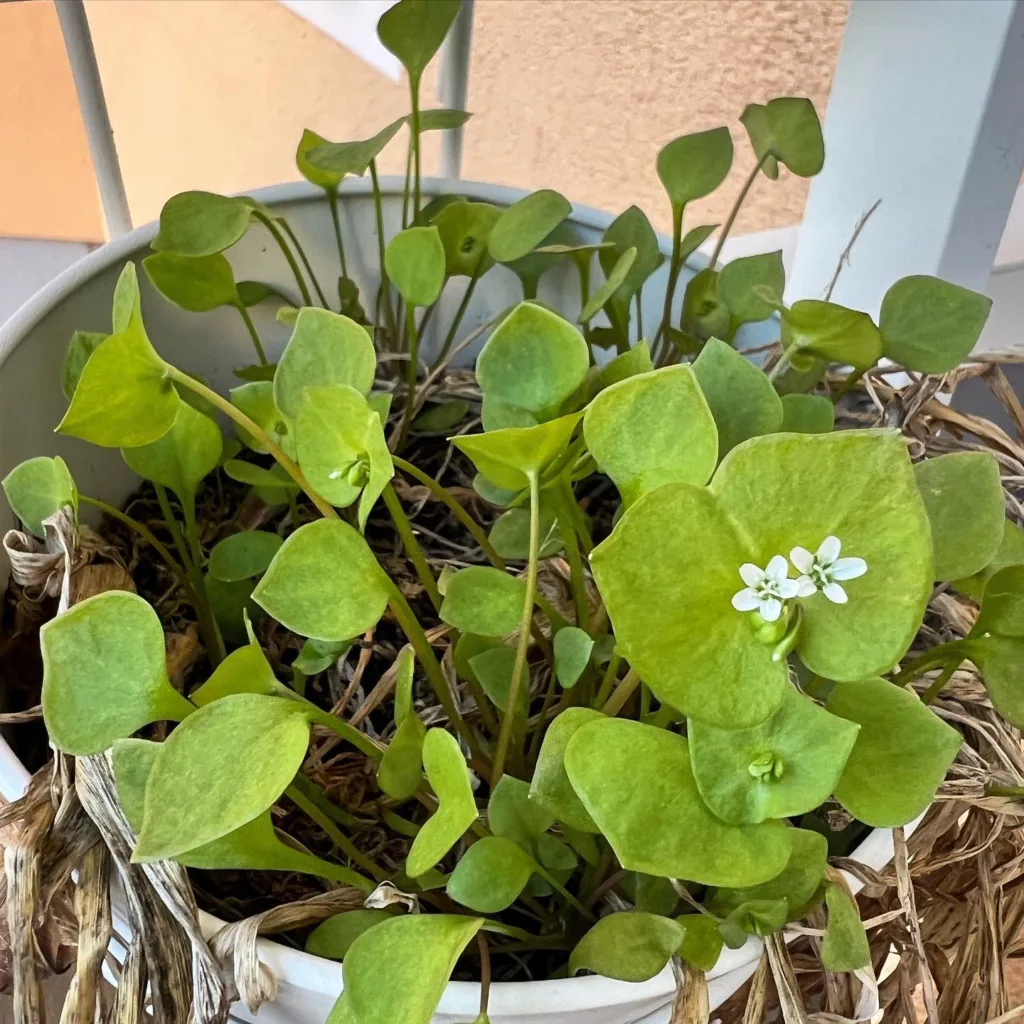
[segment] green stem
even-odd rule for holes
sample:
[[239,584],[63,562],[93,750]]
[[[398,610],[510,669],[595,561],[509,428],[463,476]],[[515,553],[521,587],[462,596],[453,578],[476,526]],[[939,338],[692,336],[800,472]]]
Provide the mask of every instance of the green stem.
[[194,568],[194,559],[187,546],[179,524],[171,506],[166,488],[162,485],[154,482],[154,490],[166,526],[183,565],[190,571]]
[[409,202],[411,190],[412,162],[412,137],[410,132],[409,144],[407,148],[402,200],[402,223],[403,229],[409,226]]
[[420,78],[418,74],[414,76],[410,75],[411,107],[410,127],[414,166],[413,205],[412,213],[414,222],[419,215],[421,206],[421,163],[419,94]]
[[576,503],[570,476],[566,473],[560,480],[556,488],[558,495],[557,516],[560,534],[564,543],[571,574],[570,579],[576,613],[577,626],[590,633],[589,607],[582,561],[573,518],[568,502]]
[[536,721],[536,727],[533,732],[527,754],[528,763],[533,764],[537,758],[544,731],[543,727],[554,699],[556,688],[556,674],[552,666],[540,713]]
[[617,678],[617,674],[622,662],[622,657],[616,653],[612,653],[593,705],[594,709],[601,709],[607,702]]
[[638,341],[644,337],[642,311],[642,288],[637,293],[635,297],[635,311],[637,319],[637,337]]
[[441,596],[423,550],[416,538],[411,524],[390,482],[383,491],[383,499],[408,556],[435,610],[440,610]]
[[381,816],[382,822],[390,827],[393,831],[411,838],[415,837],[419,832],[421,827],[410,821],[387,809],[383,809]]
[[535,471],[528,472],[530,500],[530,525],[529,556],[523,612],[520,624],[515,658],[506,706],[502,720],[491,778],[492,789],[497,785],[502,776],[513,736],[515,721],[518,716],[519,698],[527,668],[527,657],[536,592],[540,542],[539,480]]
[[[312,820],[318,824],[331,841],[352,861],[375,877],[378,882],[386,879],[389,875],[358,849],[352,841],[339,830],[331,819],[314,803],[310,800],[297,787],[291,786],[285,792],[288,797]],[[355,871],[351,871],[352,879],[349,884],[367,893],[372,892],[376,887],[376,883]]]
[[203,397],[255,438],[268,451],[295,482],[302,489],[325,518],[339,518],[337,511],[311,488],[299,467],[268,434],[263,428],[246,415],[232,403],[210,388],[169,364],[165,363],[166,373],[173,380],[185,386]]
[[267,229],[286,258],[297,284],[305,306],[312,306],[312,299],[304,279],[291,251],[282,235],[270,217],[257,209],[252,213]]
[[329,303],[317,279],[310,262],[302,246],[290,225],[284,217],[279,217],[280,222],[285,232],[295,248],[324,308],[330,309]]
[[708,266],[713,270],[716,266],[719,256],[733,226],[739,211],[748,193],[769,155],[767,152],[757,163],[745,181],[729,214],[711,255],[709,259]]
[[407,391],[399,440],[396,448],[401,451],[405,446],[415,408],[416,396],[416,387],[418,372],[419,338],[415,318],[415,307],[409,305],[406,311],[406,324],[409,346],[409,359],[407,369]]
[[331,800],[327,793],[318,785],[306,776],[297,774],[292,783],[292,787],[299,789],[307,799],[316,804],[320,810],[338,824],[348,827],[355,827],[358,823],[354,817]]
[[382,204],[382,199],[376,162],[372,160],[369,166],[372,182],[376,224],[381,286],[386,317],[393,341],[397,342],[398,336],[398,331],[390,294],[390,285],[385,266],[385,243]]
[[383,756],[383,751],[367,736],[349,723],[318,707],[307,700],[296,695],[296,698],[302,701],[312,722],[323,726],[359,750],[375,762],[379,762]]
[[483,258],[472,276],[455,315],[441,349],[431,368],[434,369],[444,361],[452,347],[457,332],[470,302],[478,281],[483,260]]
[[939,695],[961,663],[961,659],[958,657],[947,663],[938,677],[931,683],[927,689],[921,696],[921,700],[923,704],[930,705]]
[[944,666],[954,657],[959,657],[958,665],[966,655],[963,640],[940,644],[931,650],[900,667],[900,671],[894,677],[894,681],[901,686],[919,677],[922,673],[939,666]]
[[444,503],[459,521],[470,533],[495,567],[504,571],[507,565],[493,547],[485,531],[455,497],[432,477],[411,463],[397,456],[391,456],[395,466],[427,488],[439,500]]
[[327,196],[333,224],[338,251],[342,277],[348,277],[346,260],[341,230],[337,188],[327,190]]
[[591,269],[590,254],[589,252],[576,261],[580,280],[581,302],[581,313],[589,301],[590,295],[590,279]]
[[242,318],[244,322],[256,349],[260,364],[264,366],[268,365],[268,361],[263,347],[254,324],[248,311],[243,303],[240,300],[235,306]]
[[673,300],[681,268],[681,239],[682,233],[683,205],[673,204],[672,214],[673,220],[673,241],[668,280],[666,288],[662,320],[655,338],[655,345],[663,341],[664,336],[670,324]]
[[603,714],[610,717],[617,715],[640,683],[639,677],[634,668],[630,668],[626,676],[620,681],[602,709]]
[[194,499],[190,496],[189,500],[181,499],[181,504],[185,526],[185,536],[188,541],[192,555],[193,563],[197,568],[201,568],[204,562],[204,558],[198,532],[198,525],[196,520]]

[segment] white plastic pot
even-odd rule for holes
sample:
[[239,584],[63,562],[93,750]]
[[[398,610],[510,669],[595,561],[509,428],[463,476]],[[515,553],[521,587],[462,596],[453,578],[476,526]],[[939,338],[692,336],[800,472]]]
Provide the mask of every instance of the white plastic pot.
[[[144,258],[157,229],[152,223],[90,254],[35,295],[0,330],[0,478],[21,461],[37,455],[63,455],[82,491],[118,505],[138,483],[116,450],[104,450],[52,432],[67,407],[59,379],[65,345],[75,329],[109,331],[113,287],[126,260]],[[494,984],[490,992],[490,1018],[496,1024],[665,1024],[675,990],[669,969],[642,985],[589,976],[565,980]],[[223,392],[238,383],[231,370],[256,361],[250,340],[235,310],[224,308],[200,316],[180,310],[160,296],[140,273],[145,321],[151,338],[163,356],[187,371],[198,373]],[[342,965],[263,940],[259,955],[280,982],[277,999],[257,1014],[263,1024],[323,1024],[342,987]],[[253,196],[289,219],[329,297],[335,296],[338,262],[331,222],[322,192],[306,184],[287,184],[258,191]],[[342,219],[349,273],[359,283],[365,308],[372,309],[379,264],[372,194],[366,180],[348,180],[342,191]],[[261,280],[295,295],[295,284],[280,252],[265,231],[256,225],[229,254],[237,280]],[[460,331],[461,338],[521,298],[519,282],[507,269],[497,266],[480,281]],[[709,978],[712,1007],[727,999],[751,975],[762,948],[753,938],[740,950],[725,950]],[[574,320],[579,308],[578,279],[570,263],[545,275],[538,296]],[[435,1018],[436,1024],[454,1024],[475,1019],[479,1001],[478,984],[452,981],[446,989]],[[427,179],[423,191],[428,196],[449,192],[505,206],[525,195],[521,190],[479,183]],[[0,792],[8,801],[21,795],[29,776],[6,743],[0,738]],[[277,357],[289,330],[276,322],[272,303],[251,311],[269,355]],[[892,833],[877,829],[857,850],[854,856],[875,869],[883,868],[893,856]],[[584,241],[597,241],[613,216],[576,205],[570,218]],[[465,280],[449,286],[431,325],[435,334],[424,339],[426,355],[437,343],[436,328],[448,326],[461,298]],[[664,265],[644,288],[644,324],[660,322],[667,270]],[[384,179],[384,221],[388,237],[400,227],[401,180]],[[774,337],[773,324],[746,329],[747,345]],[[15,525],[10,511],[0,497],[0,534]],[[125,939],[130,934],[122,907],[115,906],[116,931]],[[208,936],[222,926],[218,919],[202,913],[202,928]],[[676,303],[689,276],[704,263],[698,258],[683,272]],[[232,1015],[246,1021],[255,1019],[240,1005]],[[0,563],[0,590],[7,579],[8,565]],[[668,255],[671,240],[661,237],[662,250]],[[476,354],[470,349],[462,359],[470,363]]]

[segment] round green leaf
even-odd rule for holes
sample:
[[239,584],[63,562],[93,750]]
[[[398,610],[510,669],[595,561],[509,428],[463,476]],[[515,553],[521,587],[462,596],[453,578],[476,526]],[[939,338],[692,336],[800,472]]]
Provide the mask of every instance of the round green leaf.
[[971,632],[971,639],[984,638],[991,634],[1005,638],[1024,638],[1024,566],[1014,565],[1003,569],[993,575],[986,586],[981,611]]
[[814,356],[834,362],[845,362],[860,370],[873,366],[883,354],[882,336],[870,317],[865,313],[822,300],[800,300],[782,311],[781,341],[794,368],[798,370],[808,369],[812,361],[809,357]]
[[914,466],[915,478],[927,511],[931,529],[935,579],[945,581],[971,575],[984,569],[994,558],[1002,540],[1005,515],[1004,499],[998,463],[992,455],[984,452],[958,452],[924,460]]
[[733,949],[739,949],[745,944],[749,936],[765,937],[779,931],[787,922],[789,911],[788,903],[785,899],[748,901],[731,912],[720,924],[720,932],[726,945]]
[[372,928],[356,938],[345,956],[343,970],[344,991],[327,1024],[429,1024],[459,957],[483,923],[481,919],[458,915],[417,914],[394,917]]
[[742,730],[719,729],[698,720],[689,720],[687,728],[693,773],[704,802],[721,820],[736,824],[757,823],[769,818],[787,818],[814,810],[829,797],[839,778],[858,735],[857,725],[830,714],[790,686],[778,711],[763,724]]
[[[847,430],[825,435],[780,434],[753,439],[734,450],[721,465],[710,486],[725,511],[755,546],[754,564],[763,568],[775,554],[789,555],[797,545],[813,553],[827,536],[839,538],[842,557],[862,557],[868,566],[865,575],[842,582],[848,603],[836,604],[818,592],[800,602],[803,619],[795,649],[810,670],[829,679],[856,680],[890,670],[904,654],[917,633],[932,586],[931,548],[927,518],[903,439],[893,430]],[[741,582],[735,564],[733,581]]]
[[485,269],[489,260],[488,247],[491,232],[501,213],[498,207],[488,203],[463,201],[448,204],[435,216],[433,222],[439,231],[445,254],[445,273],[449,276],[462,276],[473,277]]
[[677,734],[629,720],[606,718],[583,725],[570,740],[565,752],[565,765],[573,787],[617,855],[622,868],[659,876],[686,879],[708,885],[742,886],[766,881],[783,871],[791,851],[787,827],[775,821],[754,825],[727,825],[713,816],[700,797],[691,769],[687,740]]
[[228,583],[207,574],[204,578],[204,585],[212,612],[225,641],[231,644],[244,644],[248,639],[245,618],[247,614],[252,621],[261,620],[264,616],[263,609],[253,602],[252,597],[255,581],[251,579]]
[[[271,380],[261,380],[247,383],[230,390],[230,397],[233,404],[258,425],[280,446],[290,455],[294,457],[295,442],[284,417],[274,401],[273,392],[273,384]],[[236,432],[240,441],[253,451],[262,454],[268,454],[268,449],[242,428],[236,425]]]
[[143,446],[123,448],[122,455],[128,466],[141,477],[170,489],[181,498],[186,499],[195,493],[201,481],[220,464],[223,447],[223,437],[217,423],[185,402],[179,402],[171,429],[159,439]]
[[718,427],[718,452],[721,459],[738,444],[750,438],[777,431],[782,423],[783,412],[780,398],[763,372],[729,345],[715,338],[710,338],[693,365],[693,372]]
[[782,250],[738,258],[732,261],[720,270],[717,283],[719,296],[729,311],[733,326],[765,320],[773,316],[776,306],[759,295],[755,289],[759,287],[768,289],[777,296],[782,296],[785,288],[785,272],[782,259]]
[[[495,522],[490,531],[489,539],[496,552],[505,560],[527,560],[529,552],[530,510],[523,508],[512,508],[501,515]],[[545,558],[557,553],[563,549],[564,543],[558,530],[558,524],[555,515],[545,509],[542,501],[540,520],[540,557]]]
[[240,301],[231,266],[225,257],[218,252],[205,256],[191,257],[172,252],[158,252],[144,259],[143,266],[153,284],[167,299],[184,309],[194,312],[205,312],[221,306],[238,305]]
[[425,434],[447,434],[464,421],[470,410],[470,404],[461,398],[453,401],[437,405],[433,405],[417,416],[411,426],[412,433]]
[[440,295],[445,279],[445,250],[437,226],[430,226],[407,228],[394,236],[388,244],[385,254],[385,267],[389,278],[405,301],[411,306],[425,307],[433,305]]
[[123,591],[110,591],[84,600],[42,626],[40,635],[43,669],[42,708],[51,742],[67,754],[84,755],[99,753],[153,721],[182,720],[194,709],[171,685],[167,677],[163,629],[153,608],[139,596]]
[[287,628],[301,635],[325,641],[347,640],[364,632],[378,622],[390,597],[392,584],[378,564],[366,541],[354,528],[339,520],[322,519],[301,527],[288,537],[253,592],[253,600]]
[[969,655],[981,671],[987,691],[995,708],[1005,719],[1018,728],[1024,728],[1024,653],[1024,643],[1019,638],[991,635],[970,638]]
[[552,190],[539,190],[519,200],[504,211],[493,226],[488,245],[489,254],[496,262],[509,263],[527,255],[545,240],[571,214],[571,204],[559,193]]
[[412,712],[402,720],[383,755],[378,770],[378,783],[385,794],[397,800],[409,799],[419,789],[421,782],[421,764],[426,728],[419,716]]
[[210,552],[209,571],[211,576],[229,583],[249,579],[262,574],[266,571],[283,542],[279,534],[258,530],[247,530],[230,536],[217,543]]
[[1004,519],[1000,545],[992,559],[982,570],[968,577],[954,581],[954,589],[977,602],[981,602],[988,582],[996,572],[1011,565],[1024,564],[1024,531],[1009,519]]
[[780,97],[769,101],[766,105],[751,104],[746,107],[740,119],[746,129],[756,156],[765,161],[762,168],[766,176],[774,180],[778,177],[777,162],[781,162],[793,173],[801,177],[813,177],[821,171],[824,160],[824,143],[819,120],[812,102],[808,99],[799,97]]
[[[749,543],[709,490],[688,484],[667,484],[646,494],[627,510],[609,538],[592,550],[591,567],[614,628],[618,649],[661,701],[721,728],[744,728],[763,722],[779,707],[788,684],[785,664],[773,661],[771,649],[758,639],[750,613],[739,613],[730,602],[743,585],[738,569],[743,563],[768,564],[753,555]],[[751,513],[760,512],[763,501],[760,494]]]
[[193,257],[209,256],[223,251],[241,239],[248,229],[252,212],[252,202],[242,197],[229,197],[202,191],[188,191],[173,196],[163,206],[160,216],[160,229],[152,244],[153,251],[170,252]]
[[43,521],[65,506],[77,507],[77,494],[74,482],[66,464],[60,457],[52,458],[41,456],[20,463],[0,482],[12,510],[32,534],[43,539],[45,535]]
[[691,201],[709,194],[724,181],[731,167],[734,149],[728,128],[721,127],[712,130],[682,136],[667,144],[659,153],[657,159],[657,173],[674,207],[681,208]]
[[588,447],[601,470],[611,478],[622,494],[624,505],[629,506],[647,492],[667,483],[681,482],[704,485],[716,466],[719,443],[714,419],[692,368],[686,365],[678,365],[628,377],[600,392],[587,408],[584,418],[584,433]]
[[457,740],[441,728],[428,729],[423,745],[423,765],[429,783],[438,800],[438,808],[419,830],[407,857],[406,872],[411,878],[415,878],[436,866],[477,818],[477,810],[473,795],[468,769]]
[[859,911],[854,901],[841,886],[830,882],[827,887],[825,897],[828,913],[827,927],[820,951],[821,961],[826,970],[833,972],[852,972],[869,965],[871,961],[871,951]]
[[461,0],[400,0],[380,17],[377,24],[377,34],[384,47],[401,61],[412,81],[417,82],[427,65],[439,49],[461,7]]
[[594,644],[593,640],[586,631],[577,627],[569,626],[558,631],[555,635],[553,644],[554,656],[554,669],[560,685],[564,688],[572,688],[588,666]]
[[663,261],[657,236],[645,213],[635,205],[629,207],[612,222],[606,230],[602,239],[604,243],[611,243],[611,247],[600,250],[598,256],[602,268],[606,275],[610,274],[623,253],[632,248],[636,250],[636,257],[626,273],[623,281],[611,300],[620,308],[624,308],[641,290],[645,282],[659,267]]
[[525,887],[536,866],[533,859],[511,840],[496,835],[479,839],[465,853],[448,879],[446,892],[453,900],[479,913],[492,914],[505,910],[514,903]]
[[[507,711],[508,699],[516,658],[516,648],[502,644],[479,653],[470,660],[472,672],[489,700],[502,712]],[[518,701],[524,715],[531,699],[527,687],[521,687]]]
[[94,351],[109,335],[103,333],[79,330],[74,332],[68,344],[62,366],[62,388],[66,398],[71,400],[85,366]]
[[956,367],[974,348],[986,323],[993,302],[989,297],[940,279],[924,275],[904,277],[891,286],[883,299],[879,323],[886,356],[909,369],[929,373],[944,373]]
[[575,391],[585,377],[589,364],[589,347],[580,332],[560,316],[537,304],[525,302],[518,305],[495,329],[478,358],[477,379],[484,396],[535,414],[542,421],[556,416],[562,403]]
[[299,312],[291,338],[281,357],[274,379],[274,400],[284,416],[294,420],[299,414],[303,390],[310,386],[348,385],[365,396],[371,391],[376,367],[376,355],[372,341],[366,329],[347,317],[317,308],[303,308]]
[[490,830],[495,835],[511,840],[527,850],[552,826],[556,817],[532,798],[529,785],[521,780],[504,774],[489,796],[487,813]]
[[487,636],[501,636],[512,632],[518,628],[522,616],[526,592],[524,581],[494,568],[483,566],[470,566],[455,573],[449,580],[440,611],[441,619],[463,632]]
[[584,707],[571,707],[560,713],[549,725],[544,737],[530,788],[530,800],[549,812],[562,822],[584,833],[596,833],[600,831],[570,782],[565,765],[565,753],[570,740],[582,726],[602,718],[600,712]]
[[384,909],[368,908],[349,911],[331,916],[313,929],[306,941],[305,950],[309,954],[335,960],[343,960],[356,939],[371,928],[395,916]]
[[676,919],[684,934],[678,950],[679,956],[686,962],[698,970],[707,972],[713,969],[718,961],[723,944],[717,921],[703,914],[687,914]]
[[785,432],[808,433],[827,433],[833,431],[835,418],[835,407],[829,399],[821,396],[802,394],[788,394],[781,397],[783,415],[780,431]]
[[835,789],[835,798],[855,817],[872,827],[893,827],[905,825],[927,809],[963,742],[959,733],[943,721],[914,695],[894,684],[877,678],[835,684],[826,704],[829,712],[859,724],[861,729],[844,771]]
[[585,970],[620,981],[641,982],[649,980],[659,974],[678,949],[684,937],[682,926],[670,918],[642,912],[632,911],[609,914],[597,922],[581,939],[571,954],[569,967],[570,975]]

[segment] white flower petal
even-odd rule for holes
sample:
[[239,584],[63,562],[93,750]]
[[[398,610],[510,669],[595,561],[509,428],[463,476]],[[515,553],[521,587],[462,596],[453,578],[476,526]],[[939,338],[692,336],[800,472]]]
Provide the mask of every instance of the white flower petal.
[[857,557],[838,558],[830,568],[830,576],[836,580],[848,580],[860,577],[867,572],[867,565],[864,559]]
[[781,614],[782,607],[782,603],[774,597],[767,597],[760,600],[760,613],[763,619],[767,622],[773,622],[778,620]]
[[737,610],[743,612],[755,611],[760,606],[760,599],[757,592],[751,588],[746,588],[737,592],[731,599],[732,606]]
[[795,596],[805,598],[812,596],[817,592],[817,588],[813,580],[808,575],[803,575],[796,580],[797,586],[797,592]]
[[790,553],[790,560],[799,572],[806,575],[811,571],[814,561],[814,556],[807,549],[798,546],[793,548]]
[[831,565],[839,556],[841,548],[841,543],[839,538],[830,535],[824,539],[818,548],[816,554],[819,564],[826,566]]
[[845,604],[848,599],[846,592],[841,585],[835,582],[829,582],[824,587],[822,592],[829,601],[836,604]]
[[756,587],[764,581],[766,573],[757,566],[751,563],[744,563],[739,568],[739,574],[744,583],[749,587]]
[[771,558],[765,570],[765,576],[773,581],[778,582],[786,579],[789,567],[786,558],[782,555],[777,554]]
[[778,582],[775,588],[778,596],[783,599],[790,599],[798,596],[800,586],[797,579],[785,579]]

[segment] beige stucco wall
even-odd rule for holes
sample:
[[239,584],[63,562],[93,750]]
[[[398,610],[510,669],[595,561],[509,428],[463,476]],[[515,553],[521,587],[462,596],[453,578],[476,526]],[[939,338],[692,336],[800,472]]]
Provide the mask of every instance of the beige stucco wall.
[[[735,121],[746,102],[788,93],[808,95],[823,109],[845,19],[847,0],[477,0],[468,107],[475,115],[467,130],[464,175],[524,187],[552,186],[577,201],[616,210],[638,201],[663,228],[668,212],[653,167],[659,146],[680,133]],[[303,126],[338,140],[366,137],[406,110],[406,88],[387,79],[273,0],[86,0],[134,222],[153,219],[167,195],[197,187],[231,193],[294,178],[293,151]],[[0,235],[100,238],[100,219],[51,0],[0,5],[0,140],[14,140],[15,160],[0,162]],[[759,182],[739,223],[739,231],[796,223],[805,197],[803,181]],[[695,220],[721,220],[751,162],[740,128],[732,180],[692,212]],[[397,139],[381,161],[385,172],[402,169],[404,145]],[[436,139],[430,139],[424,168],[436,169]],[[435,81],[427,76],[424,105],[435,105]]]

